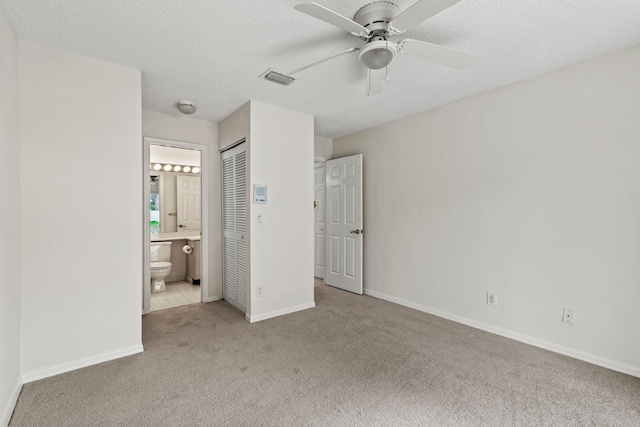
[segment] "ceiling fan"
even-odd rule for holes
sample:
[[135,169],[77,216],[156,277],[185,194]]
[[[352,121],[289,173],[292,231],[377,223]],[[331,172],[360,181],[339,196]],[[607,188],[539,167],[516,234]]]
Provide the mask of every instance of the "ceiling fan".
[[388,80],[387,66],[398,53],[459,69],[465,69],[475,59],[475,55],[442,46],[408,38],[403,39],[396,43],[389,39],[398,35],[460,1],[461,0],[420,0],[402,12],[396,4],[389,1],[375,1],[364,6],[357,11],[352,20],[316,3],[304,3],[293,7],[299,11],[340,28],[360,38],[365,42],[364,46],[351,48],[292,71],[286,75],[269,70],[261,76],[285,85],[296,79],[291,76],[309,68],[342,55],[359,51],[359,60],[367,69],[367,85],[366,92],[369,96],[382,92],[383,81]]

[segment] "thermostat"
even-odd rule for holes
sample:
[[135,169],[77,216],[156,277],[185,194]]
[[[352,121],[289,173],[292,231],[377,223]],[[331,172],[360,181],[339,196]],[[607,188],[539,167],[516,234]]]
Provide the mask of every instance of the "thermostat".
[[265,185],[254,185],[253,190],[253,203],[256,204],[266,204],[267,202],[267,186]]

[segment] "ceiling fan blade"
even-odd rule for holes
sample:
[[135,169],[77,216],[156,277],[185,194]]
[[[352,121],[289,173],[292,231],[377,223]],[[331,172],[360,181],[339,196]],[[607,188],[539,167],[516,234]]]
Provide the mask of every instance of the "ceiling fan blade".
[[294,9],[326,22],[353,34],[360,36],[369,36],[370,32],[363,26],[321,5],[311,2],[313,3],[307,3],[296,5]]
[[320,64],[325,62],[343,55],[355,52],[361,49],[358,47],[354,47],[337,53],[307,65],[294,70],[288,73],[288,75],[293,75]]
[[435,15],[460,1],[461,0],[420,0],[395,17],[389,24],[389,28],[393,34],[399,34],[404,32],[416,25]]
[[470,65],[475,59],[476,55],[460,51],[450,48],[421,41],[410,39],[404,39],[398,43],[398,51],[403,54],[458,69],[464,69]]
[[381,93],[383,89],[383,84],[386,74],[385,68],[377,69],[371,69],[367,68],[367,79],[366,96],[372,96]]

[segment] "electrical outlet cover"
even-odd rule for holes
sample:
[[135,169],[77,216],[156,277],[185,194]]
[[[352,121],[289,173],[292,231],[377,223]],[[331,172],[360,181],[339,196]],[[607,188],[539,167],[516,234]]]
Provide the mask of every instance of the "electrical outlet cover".
[[563,322],[571,324],[575,323],[574,322],[574,310],[572,309],[567,308],[563,308]]

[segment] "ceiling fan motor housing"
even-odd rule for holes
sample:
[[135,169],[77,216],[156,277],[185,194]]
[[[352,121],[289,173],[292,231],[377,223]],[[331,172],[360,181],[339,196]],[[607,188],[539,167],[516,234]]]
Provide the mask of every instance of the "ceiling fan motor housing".
[[359,9],[354,16],[354,21],[366,28],[373,33],[373,37],[363,37],[364,40],[375,40],[376,37],[386,40],[389,36],[388,29],[388,25],[391,20],[401,13],[400,8],[394,3],[387,1],[378,1],[368,4]]

